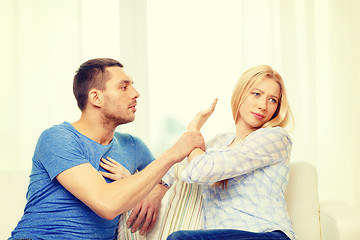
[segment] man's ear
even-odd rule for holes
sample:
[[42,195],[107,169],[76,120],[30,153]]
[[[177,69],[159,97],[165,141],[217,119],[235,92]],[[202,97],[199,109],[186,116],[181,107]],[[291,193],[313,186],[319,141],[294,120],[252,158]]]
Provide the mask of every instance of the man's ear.
[[103,95],[102,91],[99,90],[95,88],[94,88],[89,91],[88,98],[89,103],[95,107],[101,107],[103,103]]

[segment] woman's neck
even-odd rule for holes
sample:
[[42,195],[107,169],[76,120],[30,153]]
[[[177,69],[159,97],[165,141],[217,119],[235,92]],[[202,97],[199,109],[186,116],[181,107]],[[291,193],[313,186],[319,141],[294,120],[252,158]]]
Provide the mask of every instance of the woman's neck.
[[246,128],[240,125],[236,125],[236,136],[235,138],[229,146],[233,146],[241,142],[251,133],[258,129],[252,129]]

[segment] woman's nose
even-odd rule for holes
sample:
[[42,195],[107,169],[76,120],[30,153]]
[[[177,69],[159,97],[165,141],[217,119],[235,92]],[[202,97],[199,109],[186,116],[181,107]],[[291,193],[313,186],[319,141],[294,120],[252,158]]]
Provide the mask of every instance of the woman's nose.
[[266,102],[267,104],[266,99],[260,98],[258,102],[258,108],[261,109],[266,110]]

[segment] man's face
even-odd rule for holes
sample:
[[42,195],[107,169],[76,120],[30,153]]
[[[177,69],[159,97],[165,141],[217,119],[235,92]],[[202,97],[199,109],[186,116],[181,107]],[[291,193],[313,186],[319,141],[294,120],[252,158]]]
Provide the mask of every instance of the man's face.
[[123,69],[119,67],[108,67],[106,70],[108,71],[110,78],[106,83],[106,87],[104,91],[103,90],[104,104],[102,105],[103,119],[105,124],[109,123],[113,123],[117,126],[118,125],[127,123],[132,122],[135,118],[136,107],[139,94],[133,86],[133,82]]

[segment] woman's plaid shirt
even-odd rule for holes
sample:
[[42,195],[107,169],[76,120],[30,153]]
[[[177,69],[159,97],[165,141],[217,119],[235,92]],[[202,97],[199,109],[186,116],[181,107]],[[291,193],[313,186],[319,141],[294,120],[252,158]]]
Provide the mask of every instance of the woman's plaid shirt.
[[[292,142],[286,130],[280,127],[260,128],[253,132],[238,144],[232,147],[227,147],[235,138],[235,133],[220,134],[207,144],[207,149],[204,155],[194,158],[182,172],[181,177],[185,182],[201,184],[203,189],[204,207],[204,229],[238,229],[248,231],[258,232],[280,230],[287,234],[289,238],[294,239],[295,235],[286,210],[286,204],[284,196],[285,189],[288,181],[289,163]],[[227,189],[211,187],[213,183],[229,178]]]

